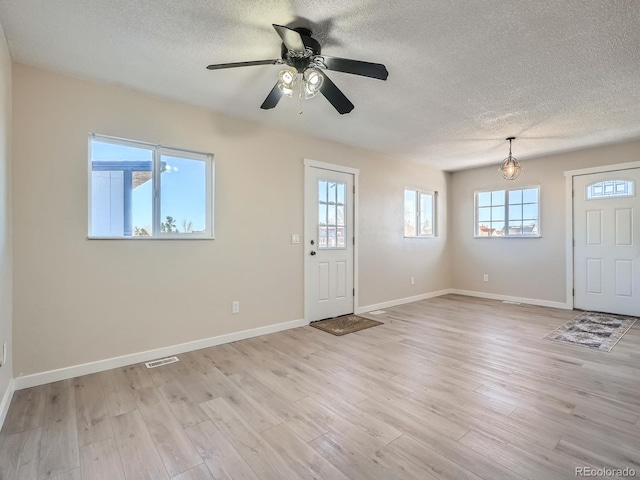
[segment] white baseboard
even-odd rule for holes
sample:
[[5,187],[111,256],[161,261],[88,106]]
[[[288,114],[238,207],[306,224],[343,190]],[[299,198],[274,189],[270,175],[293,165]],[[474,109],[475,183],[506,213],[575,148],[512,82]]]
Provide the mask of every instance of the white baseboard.
[[482,298],[505,301],[517,302],[526,304],[563,309],[572,309],[572,306],[567,303],[521,297],[518,297],[503,295],[481,292],[456,289],[451,289],[446,293]]
[[87,363],[15,378],[15,390],[18,390],[103,371],[173,355],[259,336],[308,325],[307,321],[300,319],[233,333],[194,341],[147,351]]
[[6,391],[0,403],[0,430],[2,429],[15,389],[15,382],[12,378],[8,386]]
[[405,304],[436,297],[454,292],[450,289],[446,289],[444,290],[436,291],[418,295],[375,304],[356,308],[354,313],[357,314],[383,309]]

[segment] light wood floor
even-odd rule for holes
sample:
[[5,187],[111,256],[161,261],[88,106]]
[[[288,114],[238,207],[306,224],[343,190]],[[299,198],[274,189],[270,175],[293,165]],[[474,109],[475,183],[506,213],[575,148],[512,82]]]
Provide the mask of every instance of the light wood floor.
[[635,325],[609,354],[541,339],[544,335],[575,316],[576,312],[529,306],[506,305],[499,302],[451,295],[389,309],[377,318],[386,324],[340,338],[306,327],[179,355],[181,362],[150,370],[140,364],[16,392],[0,437],[0,479],[180,479],[405,479],[573,479],[576,467],[634,468],[640,478],[640,323]]

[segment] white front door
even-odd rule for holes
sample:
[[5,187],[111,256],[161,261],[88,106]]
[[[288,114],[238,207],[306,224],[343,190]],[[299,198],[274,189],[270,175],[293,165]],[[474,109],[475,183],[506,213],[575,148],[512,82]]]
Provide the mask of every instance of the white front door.
[[576,176],[573,180],[574,256],[574,307],[580,309],[628,315],[640,316],[640,234],[637,230],[640,226],[640,197],[637,192],[640,185],[640,168]]
[[306,165],[305,170],[305,224],[304,251],[306,256],[305,269],[305,302],[306,318],[309,322],[354,313],[354,174],[314,167]]

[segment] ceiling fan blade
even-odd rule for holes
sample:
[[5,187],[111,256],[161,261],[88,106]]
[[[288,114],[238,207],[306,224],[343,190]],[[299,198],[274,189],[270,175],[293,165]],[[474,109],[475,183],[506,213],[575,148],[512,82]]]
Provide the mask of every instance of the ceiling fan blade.
[[283,93],[278,87],[277,82],[271,91],[264,101],[260,108],[263,109],[271,109],[276,106],[283,95]]
[[354,106],[336,85],[322,72],[324,79],[320,88],[321,92],[340,114],[345,114],[351,112],[354,108]]
[[388,72],[386,68],[383,64],[373,63],[336,57],[320,55],[313,58],[316,59],[321,60],[328,70],[336,71],[364,76],[377,79],[384,80],[388,79]]
[[278,64],[282,63],[282,59],[275,59],[271,60],[263,60],[242,62],[226,63],[220,64],[216,64],[208,65],[206,69],[213,70],[231,68],[249,66],[263,65],[274,64]]
[[288,50],[298,52],[305,53],[305,46],[301,36],[298,32],[287,27],[274,24],[272,24],[274,28],[278,34],[281,38],[284,44]]

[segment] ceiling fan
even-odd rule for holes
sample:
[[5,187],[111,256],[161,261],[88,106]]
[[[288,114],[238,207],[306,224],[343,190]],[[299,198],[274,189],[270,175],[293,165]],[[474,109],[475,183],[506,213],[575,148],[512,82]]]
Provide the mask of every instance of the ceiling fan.
[[275,107],[284,94],[292,98],[295,89],[299,86],[301,98],[311,98],[320,93],[327,99],[340,114],[346,114],[353,110],[354,106],[342,92],[327,76],[324,70],[329,70],[359,75],[381,80],[387,80],[388,72],[385,66],[381,64],[322,55],[320,43],[311,37],[312,31],[304,27],[290,28],[284,26],[273,24],[274,28],[282,40],[281,58],[275,59],[209,65],[207,69],[211,70],[258,65],[286,65],[286,68],[280,71],[278,81],[261,105],[261,109],[270,109]]

